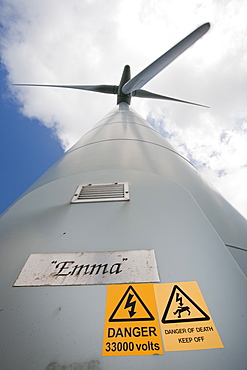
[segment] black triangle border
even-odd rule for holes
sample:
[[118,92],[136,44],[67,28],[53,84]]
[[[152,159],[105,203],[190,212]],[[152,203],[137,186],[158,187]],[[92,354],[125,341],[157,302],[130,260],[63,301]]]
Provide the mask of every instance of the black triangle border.
[[[210,318],[207,313],[206,313],[189,297],[178,285],[174,285],[173,289],[171,294],[167,305],[162,318],[161,322],[164,324],[171,323],[188,322],[201,321],[205,321],[210,320]],[[177,318],[173,320],[166,320],[173,298],[175,294],[176,289],[177,289],[192,303],[194,307],[196,307],[199,312],[205,317],[199,318],[194,318],[179,319]]]
[[[108,321],[111,322],[119,322],[138,321],[151,321],[155,320],[154,316],[152,314],[139,295],[131,285],[127,288],[127,289],[123,296],[114,310]],[[135,295],[146,311],[150,317],[148,318],[137,318],[119,319],[114,319],[114,317],[116,314],[122,303],[129,292],[131,289]]]

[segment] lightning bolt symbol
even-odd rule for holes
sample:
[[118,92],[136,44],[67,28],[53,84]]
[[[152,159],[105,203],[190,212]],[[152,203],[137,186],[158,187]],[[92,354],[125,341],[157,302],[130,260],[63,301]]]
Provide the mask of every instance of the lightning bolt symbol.
[[126,304],[124,308],[125,309],[129,308],[130,306],[131,308],[132,309],[128,311],[130,316],[131,317],[135,315],[137,313],[133,310],[135,310],[136,301],[132,302],[131,301],[134,296],[135,295],[129,294]]
[[182,299],[182,297],[179,298],[179,293],[176,293],[176,302],[179,302],[179,305],[182,306],[183,306]]

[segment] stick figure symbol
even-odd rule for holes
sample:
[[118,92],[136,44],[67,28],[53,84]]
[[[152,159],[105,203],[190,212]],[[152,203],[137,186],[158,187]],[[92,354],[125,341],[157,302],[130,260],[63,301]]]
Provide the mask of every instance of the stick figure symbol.
[[179,303],[177,310],[174,312],[173,313],[174,315],[178,314],[178,318],[181,318],[181,313],[187,311],[189,316],[191,314],[189,306],[185,306],[183,307],[182,297],[180,297],[179,293],[176,293],[176,302],[180,302]]

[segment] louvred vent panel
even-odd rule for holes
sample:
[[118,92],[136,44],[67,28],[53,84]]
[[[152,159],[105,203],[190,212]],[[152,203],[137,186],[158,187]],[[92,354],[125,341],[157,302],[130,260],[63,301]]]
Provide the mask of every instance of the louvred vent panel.
[[78,186],[74,195],[70,203],[98,202],[111,201],[124,201],[129,200],[129,188],[128,183],[124,182],[119,183],[97,184],[92,184],[80,185]]

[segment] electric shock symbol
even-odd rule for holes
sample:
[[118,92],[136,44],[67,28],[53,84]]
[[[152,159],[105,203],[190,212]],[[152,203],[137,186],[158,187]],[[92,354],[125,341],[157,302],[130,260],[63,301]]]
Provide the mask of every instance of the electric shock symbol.
[[176,302],[179,302],[179,305],[182,306],[183,306],[182,299],[182,297],[179,297],[179,293],[176,293]]
[[150,311],[137,292],[132,286],[129,286],[120,300],[110,317],[108,322],[117,322],[140,321],[151,321],[155,320],[154,316]]
[[131,308],[132,309],[128,311],[130,316],[131,317],[135,315],[137,313],[133,310],[135,310],[136,301],[131,302],[131,301],[134,296],[135,295],[129,294],[126,304],[124,308],[125,309],[129,308],[130,306]]
[[209,315],[195,302],[177,285],[174,285],[163,315],[161,320],[162,324],[185,322],[201,321],[210,320]]

